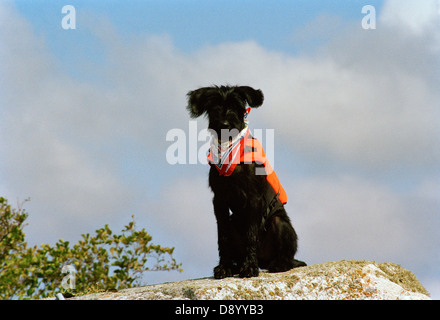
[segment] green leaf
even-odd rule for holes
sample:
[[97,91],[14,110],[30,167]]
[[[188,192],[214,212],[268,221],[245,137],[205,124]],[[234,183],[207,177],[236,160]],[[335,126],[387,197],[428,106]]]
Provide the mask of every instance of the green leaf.
[[[81,235],[81,239],[71,247],[69,242],[61,239],[53,246],[45,244],[28,249],[23,230],[25,220],[29,216],[20,206],[17,210],[10,206],[5,198],[0,197],[0,298],[40,298],[49,296],[64,290],[61,286],[61,282],[66,275],[61,272],[63,265],[73,265],[77,272],[75,276],[76,282],[75,295],[96,290],[128,288],[136,285],[144,272],[152,270],[176,270],[182,273],[181,264],[177,263],[172,256],[174,249],[151,244],[152,238],[144,229],[137,231],[134,217],[124,228],[121,234],[114,234],[107,224],[102,228],[95,231],[95,236],[91,237],[89,233]],[[150,258],[156,260],[156,264],[149,262]]]

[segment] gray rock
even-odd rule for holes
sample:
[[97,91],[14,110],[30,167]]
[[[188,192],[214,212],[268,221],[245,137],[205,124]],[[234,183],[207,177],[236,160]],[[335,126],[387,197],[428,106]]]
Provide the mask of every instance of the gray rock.
[[319,264],[298,268],[282,273],[276,273],[260,272],[260,276],[246,279],[238,278],[228,278],[220,280],[209,278],[190,280],[126,289],[115,292],[101,292],[72,298],[75,299],[126,300],[170,300],[174,299],[193,300],[204,300],[209,299],[226,300],[263,300],[267,299],[304,300],[316,299],[335,300],[379,299],[406,300],[429,300],[429,294],[417,279],[414,274],[398,265],[391,263],[378,263],[370,261],[339,261]]

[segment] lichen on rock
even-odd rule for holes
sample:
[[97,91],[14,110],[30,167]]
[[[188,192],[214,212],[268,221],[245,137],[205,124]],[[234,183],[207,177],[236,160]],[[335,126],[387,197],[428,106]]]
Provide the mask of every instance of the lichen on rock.
[[281,273],[260,272],[259,277],[249,278],[239,278],[235,277],[218,280],[209,278],[182,281],[121,290],[117,292],[108,292],[92,294],[73,298],[76,299],[133,300],[212,300],[306,300],[315,299],[324,300],[389,299],[397,300],[404,299],[414,299],[421,300],[430,299],[427,291],[416,278],[414,274],[398,265],[391,263],[379,263],[371,261],[344,260],[335,262],[329,262],[302,267]]

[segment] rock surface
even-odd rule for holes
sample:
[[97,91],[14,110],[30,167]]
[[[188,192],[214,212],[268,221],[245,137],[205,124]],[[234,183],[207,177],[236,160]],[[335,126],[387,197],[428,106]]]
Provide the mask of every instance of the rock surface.
[[215,299],[262,300],[268,299],[273,300],[280,299],[291,300],[306,299],[351,300],[360,299],[425,300],[430,299],[427,291],[420,283],[413,273],[393,263],[378,263],[370,261],[340,261],[318,264],[294,269],[287,272],[273,274],[261,271],[259,277],[243,279],[239,278],[228,278],[220,280],[209,278],[183,281],[126,289],[115,292],[102,292],[71,298],[75,299],[124,300],[168,300],[172,299],[195,300]]

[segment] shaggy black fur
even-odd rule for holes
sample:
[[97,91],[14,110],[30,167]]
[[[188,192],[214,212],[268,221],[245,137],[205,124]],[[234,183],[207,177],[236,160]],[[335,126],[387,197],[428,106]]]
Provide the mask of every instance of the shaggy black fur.
[[[281,202],[276,197],[277,203],[272,203],[269,215],[267,209],[275,195],[274,190],[267,181],[266,176],[254,174],[258,163],[239,164],[229,177],[221,176],[213,165],[210,169],[209,178],[209,184],[214,194],[213,201],[214,211],[217,221],[218,234],[219,264],[214,270],[214,277],[219,279],[239,274],[240,278],[258,276],[259,268],[267,269],[271,272],[281,272],[297,267],[307,265],[303,262],[293,258],[297,250],[297,235]],[[197,89],[188,93],[188,110],[193,118],[206,114],[209,121],[209,129],[214,130],[220,138],[222,129],[226,129],[232,132],[240,132],[245,126],[243,118],[247,104],[253,108],[261,107],[264,99],[262,91],[246,86],[214,86]]]

